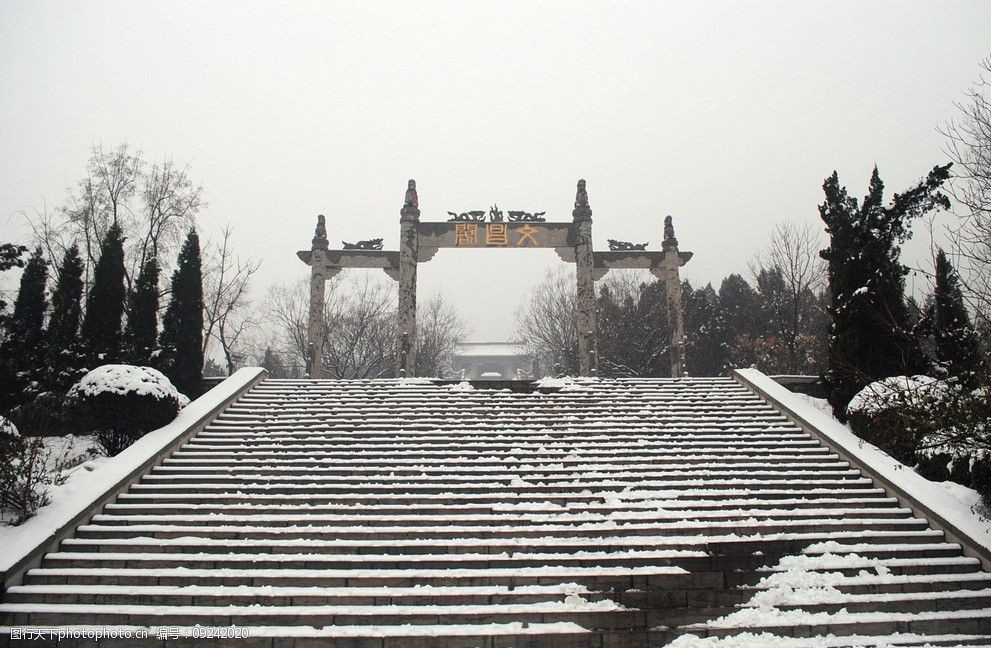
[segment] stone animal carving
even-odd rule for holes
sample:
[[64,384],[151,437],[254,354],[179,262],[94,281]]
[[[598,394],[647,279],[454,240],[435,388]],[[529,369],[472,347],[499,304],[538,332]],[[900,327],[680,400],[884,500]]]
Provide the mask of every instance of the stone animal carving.
[[348,250],[381,250],[383,247],[383,238],[376,238],[378,239],[362,240],[355,243],[351,243],[342,241],[343,249]]
[[635,244],[630,242],[613,240],[614,239],[608,239],[609,249],[613,251],[642,251],[646,250],[648,243]]
[[315,230],[315,238],[322,239],[326,239],[327,233],[325,221],[325,216],[321,214],[317,216],[317,224]]
[[453,217],[449,219],[449,222],[459,222],[463,221],[474,222],[480,222],[485,220],[486,211],[471,211],[458,214],[450,211],[446,213]]
[[546,222],[544,215],[546,212],[529,213],[524,211],[517,211],[508,211],[507,213],[509,221],[520,222]]

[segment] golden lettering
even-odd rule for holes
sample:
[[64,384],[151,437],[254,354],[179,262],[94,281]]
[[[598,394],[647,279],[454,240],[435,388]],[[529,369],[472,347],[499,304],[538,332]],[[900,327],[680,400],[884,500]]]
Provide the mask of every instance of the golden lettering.
[[477,233],[478,225],[471,223],[457,223],[455,226],[456,240],[456,246],[466,245],[471,246],[477,245],[478,241]]
[[535,246],[539,246],[539,244],[534,236],[539,230],[531,225],[527,224],[520,227],[515,231],[519,234],[519,238],[516,243],[517,246],[522,246],[527,239]]
[[485,245],[493,245],[504,246],[508,244],[508,225],[505,223],[488,223],[486,229]]

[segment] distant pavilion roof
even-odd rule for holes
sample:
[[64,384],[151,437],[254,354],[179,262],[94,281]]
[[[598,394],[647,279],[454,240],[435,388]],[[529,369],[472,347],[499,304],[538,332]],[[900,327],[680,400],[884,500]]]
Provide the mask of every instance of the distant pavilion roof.
[[519,357],[527,355],[526,346],[523,342],[463,342],[456,345],[453,355],[456,357]]

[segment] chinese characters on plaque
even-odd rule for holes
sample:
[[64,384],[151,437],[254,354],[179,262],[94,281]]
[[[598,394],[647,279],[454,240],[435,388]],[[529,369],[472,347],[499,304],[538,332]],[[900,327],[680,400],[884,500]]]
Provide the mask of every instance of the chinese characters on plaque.
[[504,222],[496,222],[484,223],[484,229],[479,235],[483,224],[475,222],[455,222],[455,246],[460,247],[473,247],[481,245],[495,247],[504,247],[508,246],[523,247],[531,245],[539,248],[540,245],[536,237],[539,231],[536,227],[527,224],[510,229],[509,224]]

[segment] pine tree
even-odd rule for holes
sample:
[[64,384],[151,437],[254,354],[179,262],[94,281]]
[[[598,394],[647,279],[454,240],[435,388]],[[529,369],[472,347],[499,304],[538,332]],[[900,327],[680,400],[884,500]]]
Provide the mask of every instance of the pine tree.
[[77,244],[73,244],[65,253],[57,272],[56,285],[52,295],[52,311],[46,335],[46,347],[48,358],[49,372],[48,387],[55,390],[64,391],[75,382],[86,363],[82,345],[79,339],[79,332],[82,315],[81,302],[83,291],[83,278],[84,268]]
[[974,387],[982,364],[982,357],[979,340],[964,302],[957,275],[945,252],[939,249],[936,259],[934,295],[924,318],[923,329],[931,337],[934,356],[939,366],[951,377],[968,387]]
[[910,317],[904,294],[904,277],[907,271],[899,261],[900,245],[910,236],[908,226],[911,219],[938,207],[949,208],[949,201],[939,190],[949,176],[949,165],[935,167],[921,183],[904,193],[895,195],[890,206],[883,206],[883,185],[877,169],[873,171],[868,192],[861,205],[840,186],[837,173],[833,173],[823,184],[825,200],[818,210],[830,237],[830,246],[820,254],[828,263],[831,298],[829,310],[832,319],[826,377],[828,399],[837,417],[845,421],[848,401],[866,384],[888,376],[919,373],[927,368],[916,338],[911,334]]
[[121,228],[115,224],[108,231],[101,245],[100,256],[94,268],[93,283],[87,298],[85,315],[82,326],[81,336],[87,352],[91,355],[95,364],[105,364],[117,361],[120,355],[121,329],[126,297],[123,240]]
[[758,296],[756,292],[740,274],[731,274],[722,281],[718,294],[718,308],[714,324],[713,338],[718,345],[722,356],[722,373],[728,373],[733,367],[730,357],[739,336],[744,335],[755,337],[760,334],[758,323],[760,319]]
[[40,246],[28,259],[21,277],[17,296],[8,323],[8,336],[0,349],[0,397],[5,407],[11,407],[28,399],[40,390],[39,380],[46,364],[41,345],[45,313],[47,306],[45,292],[48,270]]
[[170,379],[179,391],[193,399],[202,393],[202,373],[204,362],[202,343],[203,339],[203,304],[202,274],[199,241],[196,232],[191,230],[178,256],[177,267],[173,275],[171,300],[163,318],[163,328],[159,341],[162,357],[162,370]]
[[158,335],[158,317],[159,296],[158,291],[159,267],[155,257],[150,257],[145,263],[135,284],[135,288],[128,297],[127,318],[124,333],[127,361],[133,365],[149,365],[152,361]]

